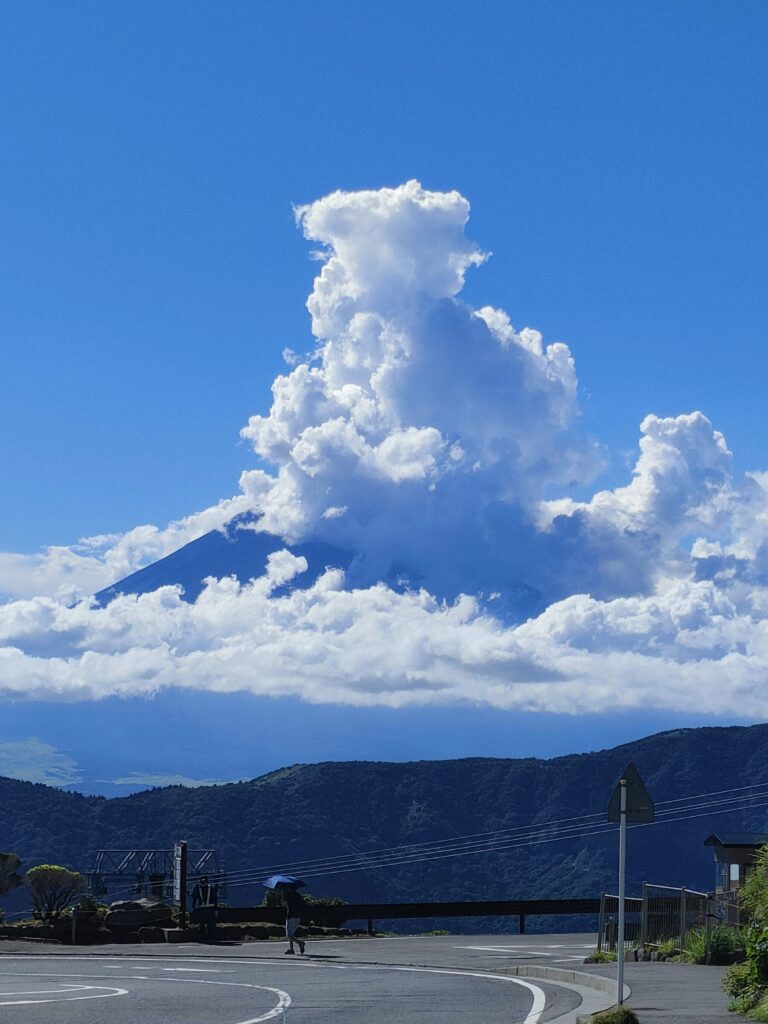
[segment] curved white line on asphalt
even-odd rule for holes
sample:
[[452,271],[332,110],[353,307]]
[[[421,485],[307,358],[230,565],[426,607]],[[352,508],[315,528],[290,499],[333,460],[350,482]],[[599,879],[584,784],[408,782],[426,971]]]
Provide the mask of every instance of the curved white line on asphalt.
[[[339,969],[406,971],[410,972],[442,974],[464,977],[472,977],[501,982],[516,984],[529,990],[533,997],[533,1004],[527,1016],[520,1024],[540,1024],[540,1018],[546,1006],[546,996],[541,988],[519,978],[488,973],[459,970],[379,964],[326,964],[312,960],[295,960],[295,966],[333,967]],[[192,983],[261,988],[274,992],[288,1001],[284,1004],[279,1001],[276,1007],[266,1015],[240,1022],[236,1024],[260,1024],[284,1012],[291,1004],[291,997],[281,990],[245,983],[227,982],[188,978],[183,981]],[[286,964],[283,960],[244,958],[234,959],[217,958],[217,963],[241,966]],[[178,957],[168,956],[143,957],[121,954],[120,959],[125,961],[178,960]],[[96,962],[109,956],[96,954],[87,956],[72,956],[68,958]],[[204,960],[185,956],[184,960],[200,963],[211,962],[208,958]],[[9,954],[7,959],[28,959],[29,956]],[[169,982],[182,979],[159,978],[155,976],[152,980]],[[59,956],[41,954],[39,958],[53,959]]]
[[[79,1001],[93,999],[106,998],[123,995],[127,995],[129,990],[120,988],[107,989],[107,987],[87,985],[70,985],[58,997],[42,999],[0,1000],[0,1006],[23,1005],[34,1005],[46,1003],[54,1003],[68,1001]],[[38,990],[37,992],[23,993],[12,993],[16,995],[23,995],[27,994],[46,995],[50,992],[62,992],[62,990]],[[85,995],[76,995],[68,994],[74,991],[81,992],[85,990],[90,991],[96,989],[104,989],[95,994]]]
[[520,1024],[539,1024],[540,1018],[546,1006],[546,997],[544,991],[537,986],[516,977],[508,977],[478,972],[433,968],[399,966],[395,965],[348,965],[354,969],[385,969],[421,973],[445,974],[463,977],[472,977],[507,982],[519,985],[527,989],[532,993],[533,1001],[531,1009],[526,1017]]
[[282,990],[272,987],[252,983],[219,981],[204,979],[190,978],[178,979],[172,978],[154,977],[152,981],[178,982],[235,987],[243,987],[271,992],[279,997],[275,1007],[264,1015],[244,1021],[237,1022],[237,1024],[255,1024],[272,1019],[285,1012],[292,1004],[291,996]]
[[[131,976],[130,980],[147,980],[176,983],[214,985],[255,989],[271,993],[277,997],[277,1002],[273,1008],[260,1016],[237,1022],[235,1024],[261,1024],[284,1014],[292,1004],[291,996],[284,991],[274,987],[242,982],[216,981],[207,979],[189,978],[173,978],[138,976]],[[79,999],[105,998],[109,996],[129,994],[127,989],[113,989],[99,995],[77,996],[66,995],[51,999],[0,1001],[0,1005],[22,1005],[68,1001]],[[36,990],[30,993],[18,992],[12,995],[61,993],[106,988],[101,986],[70,984],[65,989],[47,990]],[[57,977],[53,971],[34,975],[24,972],[23,977],[41,976],[46,977]],[[80,977],[88,977],[92,975],[76,975]]]
[[253,986],[272,992],[278,996],[278,1002],[272,1010],[261,1016],[244,1021],[237,1022],[240,1024],[259,1024],[268,1020],[273,1019],[279,1015],[283,1016],[285,1012],[291,1005],[292,1001],[290,995],[281,990],[264,986]]

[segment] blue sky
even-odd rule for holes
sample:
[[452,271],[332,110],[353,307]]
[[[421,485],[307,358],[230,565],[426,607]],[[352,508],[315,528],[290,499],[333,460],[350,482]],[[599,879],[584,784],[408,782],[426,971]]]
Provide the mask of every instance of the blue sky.
[[314,272],[290,209],[339,188],[375,188],[417,177],[427,188],[460,190],[473,204],[469,235],[495,255],[467,284],[468,301],[504,304],[515,321],[567,341],[576,356],[589,426],[615,451],[634,451],[640,418],[701,408],[724,433],[745,469],[763,465],[767,412],[760,385],[767,311],[762,292],[766,247],[765,5],[758,3],[445,3],[331,3],[4,3],[2,13],[2,300],[3,394],[0,451],[4,496],[2,548],[17,551],[181,516],[230,492],[248,459],[237,433],[250,414],[265,407],[286,344],[301,351],[311,343],[304,303]]
[[[574,430],[599,445],[602,474],[585,474],[567,492],[576,501],[629,482],[642,419],[703,411],[734,453],[728,479],[767,466],[768,407],[764,401],[766,304],[766,9],[764,3],[387,3],[7,3],[0,10],[0,238],[0,477],[3,481],[0,552],[33,555],[45,547],[180,519],[237,493],[240,472],[266,465],[238,433],[253,414],[267,414],[285,346],[303,354],[315,345],[305,304],[318,269],[292,211],[334,191],[378,190],[416,179],[434,193],[456,189],[472,204],[467,236],[493,257],[468,273],[460,299],[474,308],[503,306],[517,329],[529,326],[570,346],[580,384]],[[381,758],[500,752],[498,730],[533,728],[523,707],[486,709],[482,703],[468,744],[461,711],[446,711],[439,740],[413,709],[401,711],[411,743],[372,744]],[[340,710],[262,694],[251,700],[323,734],[358,717],[352,734],[377,738],[390,711]],[[113,705],[67,704],[75,740],[68,753],[91,779],[164,771],[145,753],[111,773],[89,737],[93,722]],[[564,718],[545,710],[533,731],[546,752],[610,745],[594,702],[574,734]],[[62,751],[56,702],[26,704],[23,689],[13,691],[8,742],[45,742]],[[350,740],[270,755],[258,770],[289,761],[360,755],[366,743]],[[762,513],[744,499],[738,524],[721,533],[728,557],[756,560],[761,541],[747,545],[744,524]],[[228,765],[195,764],[197,745],[179,752],[180,774],[200,778],[237,777],[250,770],[239,755]],[[620,737],[680,722],[681,709],[638,709]],[[742,633],[733,625],[733,656],[750,657]],[[138,716],[148,724],[157,707],[134,696]],[[763,716],[761,696],[742,712],[749,721]],[[713,702],[708,721],[736,720]],[[652,594],[649,580],[626,593]],[[547,499],[565,493],[548,484]]]

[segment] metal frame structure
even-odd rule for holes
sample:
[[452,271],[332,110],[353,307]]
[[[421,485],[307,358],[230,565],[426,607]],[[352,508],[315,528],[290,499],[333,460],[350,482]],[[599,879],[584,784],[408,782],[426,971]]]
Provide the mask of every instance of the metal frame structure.
[[[174,871],[174,850],[140,849],[97,850],[94,868],[87,873],[89,888],[94,895],[106,895],[110,885],[125,883],[133,879],[133,893],[161,898],[170,897]],[[220,878],[220,890],[223,894],[224,877],[216,850],[188,850],[188,873],[190,878],[206,874]]]

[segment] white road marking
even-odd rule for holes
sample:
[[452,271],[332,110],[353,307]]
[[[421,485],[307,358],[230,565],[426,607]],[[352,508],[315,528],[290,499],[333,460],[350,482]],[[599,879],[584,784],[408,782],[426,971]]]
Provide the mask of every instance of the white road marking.
[[165,967],[160,969],[169,972],[185,972],[208,973],[227,973],[231,974],[236,972],[233,971],[222,971],[218,969],[187,967],[178,967],[174,968],[170,967]]
[[265,986],[254,986],[270,991],[278,996],[278,1002],[274,1008],[261,1016],[244,1021],[238,1022],[238,1024],[257,1024],[275,1018],[279,1015],[284,1016],[287,1009],[291,1006],[292,1002],[290,995],[283,991],[275,988],[269,988]]
[[[508,977],[479,972],[434,968],[396,966],[392,965],[348,965],[354,969],[383,969],[419,973],[443,974],[464,977],[472,977],[506,982],[519,985],[532,992],[533,1000],[531,1009],[526,1017],[520,1024],[539,1024],[541,1015],[546,1007],[546,996],[542,989],[533,984],[516,977]],[[250,1024],[250,1022],[242,1022],[242,1024]]]
[[278,1001],[274,1008],[261,1016],[244,1021],[237,1022],[237,1024],[258,1024],[284,1014],[287,1009],[292,1005],[292,1000],[290,995],[282,990],[268,986],[258,985],[252,983],[217,981],[202,979],[187,978],[183,979],[168,979],[155,977],[154,981],[183,982],[210,985],[219,985],[231,987],[242,987],[271,992],[278,996]]
[[[272,1009],[256,1017],[243,1021],[236,1022],[236,1024],[261,1024],[284,1014],[292,1004],[291,996],[284,991],[270,986],[241,982],[220,981],[185,977],[180,979],[130,975],[126,980],[144,980],[163,981],[173,983],[190,983],[254,989],[271,993],[277,997],[277,1002]],[[0,1001],[0,1006],[9,1005],[23,1005],[89,999],[128,994],[129,990],[116,988],[109,990],[102,986],[73,984],[69,983],[62,988],[49,990],[38,990],[28,993],[23,992],[7,993],[11,995],[45,995],[57,993],[59,997],[48,999],[33,999]],[[53,972],[42,972],[33,974],[29,972],[15,972],[17,976],[27,977],[74,977],[70,974],[58,975]],[[103,988],[104,992],[98,995],[68,995],[72,992],[88,991]],[[220,972],[200,968],[207,973],[235,973],[234,971]],[[177,968],[181,971],[194,971],[199,969],[193,968]],[[0,972],[0,976],[10,976],[13,972]],[[95,975],[73,975],[80,978],[93,977]],[[163,968],[163,970],[175,970],[172,968]]]
[[[6,999],[0,1000],[0,1006],[23,1005],[32,1005],[70,1001],[78,1001],[127,995],[129,990],[120,988],[107,988],[103,986],[83,985],[69,985],[62,989],[52,990],[40,990],[28,993],[20,992],[7,994],[12,995],[46,995],[53,994],[54,998],[34,999]],[[92,992],[98,990],[95,994],[75,994],[73,993]]]
[[[293,963],[293,970],[302,964],[307,967],[314,966],[353,970],[403,971],[417,973],[443,974],[460,977],[471,977],[518,985],[530,991],[533,998],[532,1007],[525,1019],[518,1024],[540,1024],[540,1018],[546,1006],[546,996],[541,988],[519,978],[474,971],[378,964],[355,964],[341,965],[296,959]],[[144,980],[190,983],[254,988],[272,992],[279,997],[275,1008],[260,1016],[239,1022],[235,1024],[261,1024],[284,1013],[293,1004],[290,995],[278,989],[248,983],[189,978],[167,979],[155,976]],[[276,957],[272,959],[219,959],[219,963],[244,967],[286,965],[286,961]],[[67,958],[94,963],[109,956],[92,955],[79,957],[74,955]],[[145,957],[122,955],[121,960],[146,962],[151,959],[156,961],[158,957]],[[12,954],[2,959],[19,959],[28,960],[28,956],[16,956]],[[196,960],[190,957],[191,962],[209,963],[209,960]],[[52,955],[45,958],[59,960],[60,956]],[[179,960],[170,955],[167,960]],[[43,976],[52,977],[51,971]],[[488,947],[495,950],[502,947]],[[461,948],[478,948],[474,947],[456,947]]]
[[495,952],[523,956],[530,958],[538,957],[551,958],[556,954],[532,949],[528,947],[492,945],[477,946],[460,946],[455,948],[470,950]]

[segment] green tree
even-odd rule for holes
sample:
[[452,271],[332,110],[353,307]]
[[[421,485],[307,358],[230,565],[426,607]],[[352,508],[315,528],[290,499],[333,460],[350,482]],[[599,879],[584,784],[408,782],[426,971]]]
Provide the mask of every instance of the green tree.
[[15,853],[4,853],[0,852],[0,896],[22,885],[24,880],[22,876],[16,873],[21,864],[21,859]]
[[46,919],[59,916],[75,898],[85,890],[85,881],[80,873],[58,865],[42,864],[27,871],[26,880],[33,897],[36,914]]

